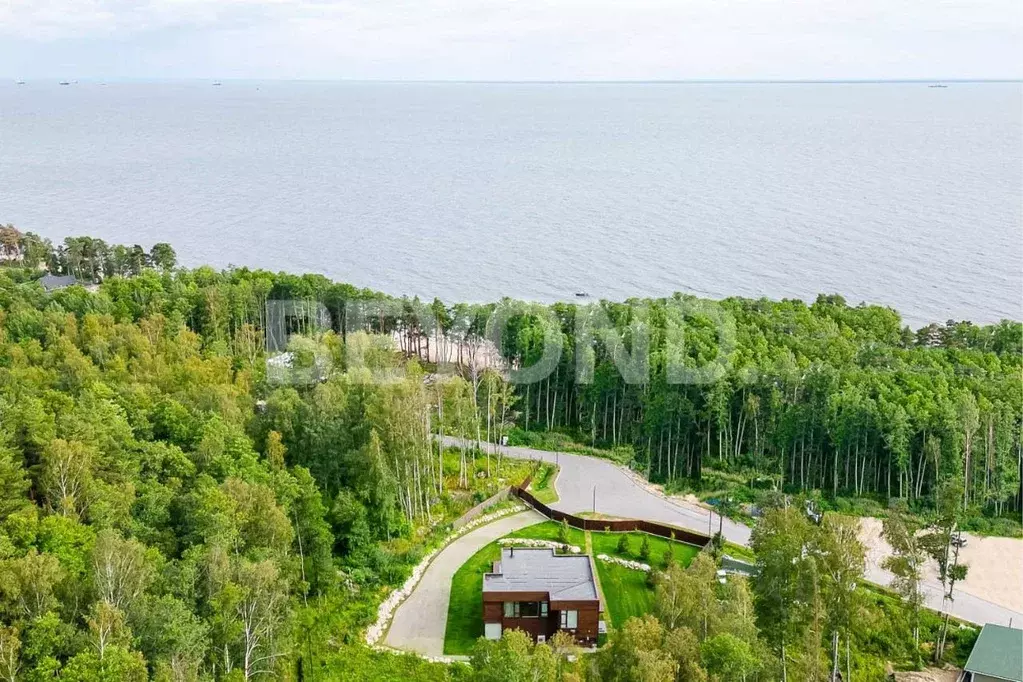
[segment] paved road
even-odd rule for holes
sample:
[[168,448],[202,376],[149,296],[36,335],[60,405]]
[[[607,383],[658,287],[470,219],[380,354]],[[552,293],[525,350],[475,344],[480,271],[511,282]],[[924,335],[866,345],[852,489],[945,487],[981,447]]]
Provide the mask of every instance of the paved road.
[[543,516],[533,511],[525,511],[501,518],[467,533],[453,541],[438,554],[431,563],[413,592],[395,611],[390,628],[383,643],[391,647],[434,657],[442,656],[451,585],[454,574],[470,557],[487,544],[511,532],[544,520]]
[[[672,500],[649,489],[636,475],[608,460],[566,453],[557,453],[521,447],[493,445],[507,456],[515,458],[556,462],[561,469],[555,484],[560,501],[550,506],[566,513],[597,512],[611,516],[656,521],[689,529],[705,534],[710,530],[715,534],[719,529],[720,517],[701,507]],[[750,538],[750,528],[725,518],[722,531],[726,539],[737,544],[748,545]],[[458,446],[461,440],[445,436],[445,445]]]
[[[560,499],[552,508],[571,513],[594,511],[612,516],[658,521],[707,533],[709,526],[716,533],[719,523],[719,516],[708,511],[696,505],[689,505],[669,499],[649,489],[632,473],[610,461],[581,455],[543,451],[530,448],[492,445],[509,457],[556,462],[561,467],[556,483],[556,489]],[[1023,624],[1023,614],[957,589],[950,613],[962,619],[981,624],[988,622],[1009,625],[1010,621],[1017,627]],[[725,519],[723,529],[726,540],[748,546],[751,532],[747,526]],[[942,589],[939,582],[923,581],[926,606],[940,611],[942,607]],[[887,586],[892,583],[892,574],[872,564],[867,566],[865,577],[876,584]],[[458,446],[460,439],[445,437],[445,445]]]

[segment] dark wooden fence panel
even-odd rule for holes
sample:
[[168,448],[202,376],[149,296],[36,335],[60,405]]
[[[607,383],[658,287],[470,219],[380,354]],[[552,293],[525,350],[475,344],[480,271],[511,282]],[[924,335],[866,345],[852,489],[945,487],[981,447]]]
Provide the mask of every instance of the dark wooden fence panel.
[[704,547],[711,541],[710,537],[693,531],[646,520],[634,519],[607,520],[599,519],[587,519],[553,509],[536,499],[526,488],[530,479],[526,479],[521,486],[512,487],[511,492],[542,514],[557,522],[565,521],[568,525],[582,530],[622,532],[640,531],[694,545]]

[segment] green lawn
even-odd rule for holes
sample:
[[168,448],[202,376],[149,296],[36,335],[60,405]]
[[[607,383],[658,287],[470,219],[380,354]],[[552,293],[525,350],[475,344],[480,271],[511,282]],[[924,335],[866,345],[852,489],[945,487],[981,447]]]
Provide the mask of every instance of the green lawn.
[[647,577],[646,573],[595,559],[597,570],[605,600],[605,607],[609,613],[603,614],[613,627],[619,627],[630,617],[643,615],[652,611],[654,603],[655,591],[646,584]]
[[[592,531],[591,536],[594,555],[606,554],[640,562],[639,554],[644,537],[648,539],[650,550],[650,564],[655,567],[661,566],[666,548],[672,547],[675,561],[687,566],[700,551],[699,547],[640,532],[618,533],[612,532]],[[552,521],[544,521],[511,533],[506,537],[538,539],[560,542],[559,535],[563,524]],[[585,532],[570,525],[567,529],[567,544],[585,548]],[[624,554],[617,551],[618,541],[623,534],[628,537],[629,551]]]
[[[647,583],[647,573],[594,559],[608,611],[604,616],[613,627],[619,627],[630,617],[643,615],[652,611],[654,606],[655,592]],[[650,552],[649,564],[657,569],[662,565],[665,552],[670,545],[675,561],[684,566],[688,566],[701,549],[695,546],[639,532],[624,533],[602,532],[591,532],[591,541],[594,555],[605,554],[640,562],[640,550],[644,537],[648,540]],[[628,551],[624,554],[618,551],[618,542],[623,535],[628,538]]]
[[739,545],[729,542],[725,542],[723,554],[727,554],[737,559],[748,561],[752,563],[756,563],[756,558],[752,550],[747,547]]
[[555,486],[556,479],[560,469],[554,464],[545,463],[539,467],[534,477],[529,490],[537,500],[547,505],[557,502],[559,498]]
[[482,589],[483,575],[492,570],[493,562],[500,558],[500,545],[495,542],[483,547],[458,569],[452,579],[452,585],[445,632],[444,653],[448,655],[469,654],[477,639],[483,635],[482,606]]
[[[687,566],[700,551],[700,547],[640,532],[620,533],[592,532],[591,536],[594,555],[606,554],[636,561],[645,561],[639,557],[644,537],[648,540],[650,551],[649,559],[644,562],[656,568],[661,568],[666,549],[671,546],[675,562]],[[625,554],[618,551],[617,546],[622,535],[626,535],[628,539],[628,550]]]
[[[560,542],[559,535],[563,524],[552,521],[543,521],[511,533],[506,537],[538,539]],[[585,535],[582,530],[567,526],[567,543],[581,548],[585,548]]]

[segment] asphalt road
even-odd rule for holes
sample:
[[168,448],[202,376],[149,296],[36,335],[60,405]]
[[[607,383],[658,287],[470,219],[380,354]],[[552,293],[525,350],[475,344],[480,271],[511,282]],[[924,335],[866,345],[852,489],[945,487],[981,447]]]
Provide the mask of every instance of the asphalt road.
[[[561,469],[554,485],[560,500],[551,506],[555,509],[569,513],[595,512],[617,517],[656,521],[689,529],[705,534],[716,533],[721,525],[721,517],[697,505],[692,505],[670,499],[649,489],[638,476],[608,460],[566,453],[558,453],[519,447],[493,445],[509,457],[557,463]],[[722,529],[726,540],[748,546],[751,532],[749,527],[725,518]],[[445,436],[444,441],[447,446],[458,446],[461,440]]]
[[531,510],[503,517],[469,532],[453,541],[433,559],[414,591],[396,610],[384,642],[388,646],[432,657],[443,656],[444,639],[452,579],[456,571],[479,550],[491,542],[519,529],[542,521],[546,518]]
[[[555,485],[560,501],[550,506],[564,512],[599,512],[610,516],[651,520],[687,528],[704,533],[718,531],[720,516],[701,507],[672,500],[650,489],[634,474],[608,460],[567,453],[558,453],[519,447],[491,445],[509,457],[558,463],[560,471]],[[946,606],[954,616],[977,624],[989,623],[1023,626],[1023,614],[957,589],[954,602]],[[722,531],[726,539],[737,544],[749,545],[751,528],[725,518]],[[939,582],[923,581],[926,606],[942,611],[942,589]],[[890,586],[893,576],[873,563],[866,567],[865,579],[879,585]],[[445,445],[458,446],[461,442],[458,438],[444,437]]]

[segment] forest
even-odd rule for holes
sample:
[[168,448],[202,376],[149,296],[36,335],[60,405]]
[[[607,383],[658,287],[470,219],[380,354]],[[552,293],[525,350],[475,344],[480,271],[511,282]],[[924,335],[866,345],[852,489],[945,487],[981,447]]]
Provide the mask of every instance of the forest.
[[[522,465],[479,451],[444,451],[430,434],[447,433],[482,442],[507,435],[558,433],[613,452],[657,482],[697,481],[711,471],[750,471],[793,493],[878,497],[924,513],[954,496],[956,518],[996,521],[1020,515],[1021,324],[1013,321],[982,328],[962,321],[911,332],[889,308],[849,305],[834,295],[813,302],[732,299],[704,303],[684,296],[622,303],[453,305],[397,298],[319,277],[234,268],[179,268],[172,246],[118,247],[90,238],[68,238],[61,246],[6,225],[0,232],[0,680],[489,679],[500,656],[516,658],[526,679],[773,679],[786,661],[825,680],[834,636],[853,641],[853,666],[877,672],[878,662],[855,662],[868,652],[918,664],[910,610],[889,618],[883,647],[848,624],[824,627],[823,588],[815,569],[790,589],[799,609],[758,598],[753,584],[744,626],[774,635],[815,626],[816,644],[773,639],[750,631],[732,632],[759,662],[731,662],[730,627],[675,636],[674,644],[705,648],[709,664],[688,676],[617,633],[604,656],[634,656],[636,676],[609,676],[626,664],[556,667],[544,678],[528,672],[535,653],[511,642],[479,653],[468,666],[446,666],[368,649],[360,637],[383,598],[447,532],[453,518],[525,472]],[[273,301],[301,302],[317,313],[285,316],[293,367],[314,370],[281,382],[269,369]],[[662,642],[692,615],[688,611],[631,629]],[[76,285],[47,293],[35,281],[47,270],[99,284],[97,292]],[[776,523],[814,547],[831,541],[780,511]],[[714,368],[713,381],[673,381],[669,368]],[[545,363],[548,372],[536,381],[517,383],[507,377]],[[605,320],[603,333],[580,332],[579,315]],[[763,530],[759,541],[766,555],[774,536]],[[489,343],[507,360],[495,363]]]

